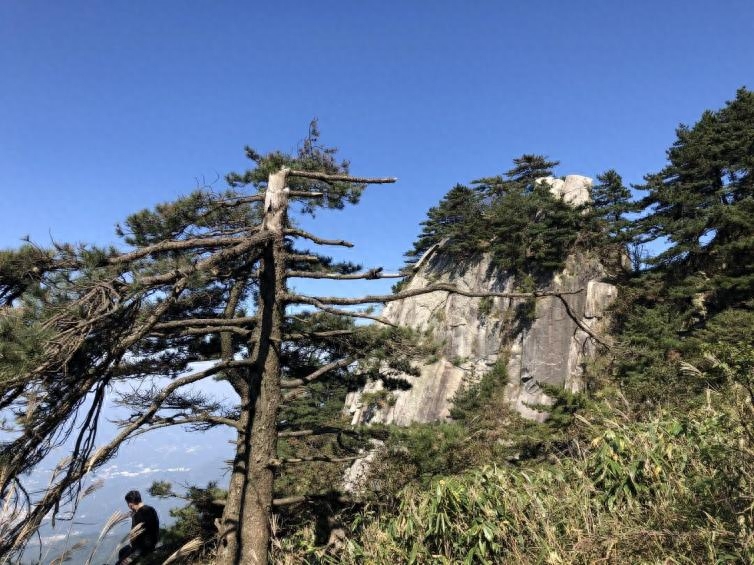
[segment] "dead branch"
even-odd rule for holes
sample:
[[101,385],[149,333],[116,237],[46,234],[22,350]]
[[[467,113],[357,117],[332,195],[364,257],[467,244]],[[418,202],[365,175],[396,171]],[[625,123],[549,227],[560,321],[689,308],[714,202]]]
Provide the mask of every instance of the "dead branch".
[[302,430],[290,430],[278,432],[278,438],[286,438],[307,437],[319,435],[324,435],[337,434],[345,431],[341,428],[323,427],[322,428]]
[[611,351],[611,346],[584,324],[575,314],[568,303],[563,296],[556,294],[555,295],[562,303],[568,315],[577,326],[608,351]]
[[322,495],[302,495],[273,499],[273,506],[279,508],[284,506],[288,506],[304,502],[321,501],[323,500],[337,502],[343,504],[350,504],[356,502],[350,497],[340,495],[334,496],[330,494],[326,494]]
[[403,278],[404,275],[396,273],[383,273],[381,268],[374,268],[362,273],[344,274],[328,272],[287,271],[287,277],[296,278],[324,279],[343,280],[354,280],[361,279],[372,280],[390,278]]
[[375,316],[365,313],[332,308],[328,306],[317,298],[300,295],[286,295],[286,299],[291,296],[295,297],[294,303],[307,304],[314,306],[322,311],[336,315],[371,320],[393,327],[399,327],[398,325],[380,316]]
[[322,192],[314,192],[293,190],[289,190],[287,194],[290,197],[300,197],[317,198],[322,197],[326,194]]
[[230,318],[195,318],[183,320],[174,320],[155,324],[152,329],[161,330],[177,329],[186,327],[219,326],[249,327],[257,322],[257,317],[253,316]]
[[303,386],[317,379],[330,371],[340,368],[346,367],[355,361],[354,357],[350,357],[326,364],[310,374],[300,379],[281,379],[280,384],[281,388],[296,388],[300,386]]
[[[279,507],[288,506],[300,503],[306,502],[326,500],[327,501],[332,501],[344,504],[350,504],[355,502],[352,498],[343,495],[321,494],[316,494],[314,495],[300,495],[281,498],[273,499],[272,504],[275,507]],[[225,506],[226,501],[222,499],[216,499],[212,501],[212,503],[219,506]]]
[[300,430],[284,430],[278,432],[278,438],[287,438],[306,437],[324,435],[341,434],[353,437],[361,437],[362,433],[355,429],[351,429],[329,426],[319,426],[315,428]]
[[310,462],[320,462],[339,463],[350,462],[361,459],[367,456],[367,454],[363,454],[359,455],[342,457],[334,457],[319,455],[297,458],[272,459],[269,464],[272,467],[280,467],[289,464],[294,464]]
[[222,207],[237,207],[243,204],[247,203],[260,202],[264,201],[265,197],[264,191],[261,193],[256,195],[235,197],[219,200],[215,200],[212,204]]
[[580,289],[573,291],[557,292],[553,291],[515,292],[472,291],[460,289],[451,284],[443,283],[437,283],[422,288],[410,289],[388,295],[370,295],[354,298],[328,297],[314,297],[290,294],[286,295],[285,300],[290,303],[297,303],[312,304],[313,300],[321,304],[344,305],[354,305],[391,302],[434,292],[445,292],[475,298],[494,297],[514,299],[520,299],[537,298],[549,296],[562,296],[580,294],[585,289]]
[[289,229],[284,230],[285,235],[305,238],[315,243],[323,245],[328,245],[349,247],[350,248],[354,246],[353,243],[343,240],[336,240],[324,239],[300,229],[289,228]]
[[373,178],[359,177],[354,177],[347,175],[338,174],[334,175],[319,172],[309,171],[290,170],[286,172],[288,176],[320,180],[327,182],[344,182],[358,184],[383,184],[396,182],[398,179],[394,177]]
[[292,254],[288,254],[287,259],[291,261],[295,261],[313,263],[321,262],[322,258],[318,256],[314,255]]

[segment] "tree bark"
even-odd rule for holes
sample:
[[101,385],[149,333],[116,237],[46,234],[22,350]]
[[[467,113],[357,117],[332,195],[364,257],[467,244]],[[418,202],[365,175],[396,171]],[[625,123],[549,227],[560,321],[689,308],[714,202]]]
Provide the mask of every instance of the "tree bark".
[[274,470],[271,463],[277,456],[277,418],[281,397],[280,345],[282,338],[285,304],[285,253],[284,242],[287,205],[287,196],[285,190],[287,169],[270,175],[266,195],[262,231],[273,235],[263,249],[259,288],[258,323],[252,336],[251,353],[254,364],[245,383],[247,390],[242,396],[241,416],[237,447],[220,534],[222,538],[217,557],[217,565],[233,565],[237,564],[266,565],[271,533],[270,524],[273,496]]

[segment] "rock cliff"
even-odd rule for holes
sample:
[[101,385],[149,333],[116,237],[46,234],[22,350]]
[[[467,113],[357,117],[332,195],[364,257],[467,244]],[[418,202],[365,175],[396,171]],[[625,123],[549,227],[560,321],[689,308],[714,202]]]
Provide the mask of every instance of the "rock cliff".
[[[349,394],[346,402],[354,424],[389,423],[406,426],[412,422],[427,422],[448,418],[451,398],[463,383],[472,383],[498,363],[506,363],[508,378],[506,396],[513,407],[526,418],[543,420],[547,415],[535,409],[534,405],[545,405],[551,402],[540,385],[551,385],[577,391],[584,386],[582,377],[584,364],[594,352],[596,344],[589,332],[599,332],[606,308],[616,296],[616,287],[602,281],[606,272],[595,256],[573,255],[567,259],[564,269],[546,282],[545,289],[568,294],[538,298],[533,305],[522,299],[496,298],[473,298],[442,292],[420,295],[386,305],[383,316],[396,323],[429,332],[441,346],[435,360],[421,367],[420,377],[403,376],[411,385],[411,389],[392,391],[386,403],[381,382],[368,383],[363,390]],[[450,283],[462,289],[478,292],[516,292],[521,283],[508,273],[498,270],[487,255],[463,267],[450,263],[439,245],[420,261],[406,288],[421,288],[433,283]],[[545,179],[554,194],[573,204],[588,202],[591,179],[572,174],[564,179]]]

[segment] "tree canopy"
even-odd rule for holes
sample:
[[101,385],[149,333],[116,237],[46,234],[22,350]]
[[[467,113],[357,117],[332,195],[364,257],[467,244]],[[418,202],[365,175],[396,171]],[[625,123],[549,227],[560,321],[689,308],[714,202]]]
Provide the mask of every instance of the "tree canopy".
[[569,252],[573,251],[579,235],[587,226],[583,207],[576,207],[551,194],[549,183],[543,179],[552,176],[552,169],[559,164],[540,155],[526,154],[513,160],[514,167],[503,175],[481,178],[473,181],[473,189],[458,184],[446,194],[438,205],[429,210],[413,249],[406,254],[409,262],[413,262],[434,245],[442,243],[442,253],[462,264],[479,257],[480,253],[489,252],[494,258],[496,267],[520,274],[538,274],[551,272],[561,267]]

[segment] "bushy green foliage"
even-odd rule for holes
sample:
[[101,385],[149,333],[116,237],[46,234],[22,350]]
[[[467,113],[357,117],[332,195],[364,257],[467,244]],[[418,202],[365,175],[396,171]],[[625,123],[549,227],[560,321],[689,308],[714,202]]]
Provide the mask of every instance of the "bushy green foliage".
[[[402,493],[401,504],[394,514],[377,516],[374,522],[358,525],[358,535],[348,543],[340,558],[343,563],[356,563],[365,558],[372,563],[592,563],[603,559],[613,563],[654,562],[659,558],[687,562],[702,558],[705,562],[748,561],[753,556],[752,513],[746,501],[751,479],[743,469],[753,469],[754,458],[740,455],[736,438],[727,435],[736,428],[723,405],[679,418],[661,414],[648,423],[622,423],[612,420],[584,422],[587,441],[580,447],[582,456],[521,468],[487,466],[458,475],[439,478],[426,487],[411,487]],[[715,497],[723,497],[725,504],[711,504]],[[741,465],[741,471],[732,472],[731,464]]]
[[584,223],[584,218],[579,209],[553,196],[546,183],[535,183],[529,191],[509,190],[490,204],[490,219],[494,236],[491,246],[491,251],[497,266],[523,275],[529,273],[547,273],[562,267],[568,253],[572,251],[580,230]]
[[39,363],[43,343],[52,337],[52,332],[44,328],[42,324],[32,316],[28,316],[21,312],[10,311],[6,312],[0,310],[0,382],[15,378],[18,374],[30,369]]
[[[626,216],[629,212],[636,212],[639,205],[632,201],[630,190],[624,185],[622,177],[613,168],[597,175],[596,182],[591,188],[591,202],[587,210],[585,210],[587,227],[582,230],[579,236],[583,246],[597,251],[602,262],[613,278],[620,278],[624,271],[625,260],[629,255],[629,246],[632,241],[633,222]],[[642,248],[640,243],[634,243],[635,253]]]

